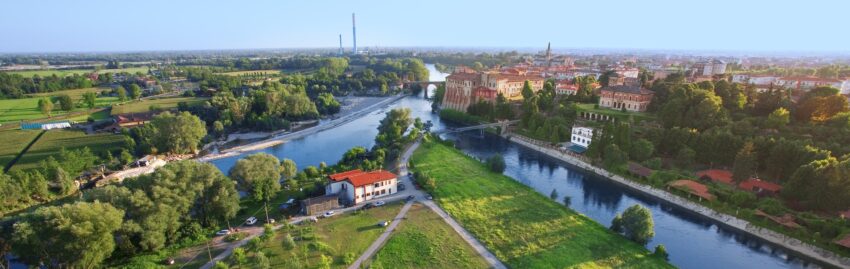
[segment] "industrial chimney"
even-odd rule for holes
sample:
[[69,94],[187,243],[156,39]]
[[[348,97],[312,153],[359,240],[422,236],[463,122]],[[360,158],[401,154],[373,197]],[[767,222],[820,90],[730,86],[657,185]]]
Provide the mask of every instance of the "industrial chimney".
[[352,54],[357,54],[356,37],[356,28],[355,15],[356,14],[352,13],[352,22],[353,40],[353,47]]

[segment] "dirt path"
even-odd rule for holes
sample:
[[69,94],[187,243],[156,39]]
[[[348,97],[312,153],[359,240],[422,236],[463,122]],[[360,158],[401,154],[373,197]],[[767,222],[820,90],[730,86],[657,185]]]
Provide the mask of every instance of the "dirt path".
[[401,210],[392,221],[385,231],[379,236],[355,262],[348,267],[348,269],[356,269],[360,268],[361,264],[367,260],[379,250],[383,246],[386,241],[392,234],[392,233],[407,213],[411,207],[414,201],[408,201]]

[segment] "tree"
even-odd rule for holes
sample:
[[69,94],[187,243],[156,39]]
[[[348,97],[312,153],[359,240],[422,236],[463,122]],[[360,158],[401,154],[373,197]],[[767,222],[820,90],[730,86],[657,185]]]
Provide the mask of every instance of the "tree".
[[247,255],[244,248],[238,247],[233,249],[232,253],[230,258],[232,263],[238,266],[239,266],[243,265],[247,263]]
[[332,264],[332,260],[331,257],[329,257],[323,254],[320,254],[319,267],[319,268],[324,269],[330,269]]
[[769,114],[766,122],[767,126],[771,128],[778,129],[782,128],[790,122],[790,114],[788,110],[780,107],[775,110]]
[[255,264],[257,268],[263,269],[267,269],[271,268],[270,260],[268,258],[265,254],[264,252],[259,252],[255,254],[254,259],[254,264]]
[[258,202],[263,202],[266,216],[266,221],[269,222],[268,204],[277,194],[281,187],[279,182],[281,177],[280,165],[278,159],[272,155],[264,153],[257,153],[241,159],[230,169],[229,173],[230,177],[240,183],[244,189],[248,190],[254,200]]
[[130,89],[129,91],[131,99],[139,99],[141,96],[141,88],[136,84],[132,84],[130,85]]
[[37,265],[41,262],[57,267],[76,268],[96,268],[111,254],[115,247],[115,240],[113,234],[122,224],[122,218],[124,212],[108,204],[96,202],[92,203],[78,202],[61,206],[42,207],[33,212],[22,216],[19,222],[15,224],[12,241],[15,254],[25,262],[31,265]]
[[96,103],[96,93],[94,92],[87,92],[83,94],[83,102],[89,109],[93,109],[95,107]]
[[43,97],[38,100],[38,107],[41,112],[45,115],[49,117],[50,117],[50,114],[53,109],[53,102],[47,97]]
[[294,248],[295,246],[295,242],[292,236],[288,233],[286,234],[285,234],[282,240],[282,244],[284,249],[290,250]]
[[68,95],[67,94],[63,94],[56,97],[57,100],[59,104],[60,109],[64,110],[65,111],[70,111],[74,109],[75,105],[72,98]]
[[535,94],[531,86],[529,81],[526,80],[521,91],[521,95],[522,95],[524,100],[531,98],[531,97]]
[[499,154],[497,154],[487,158],[486,162],[486,166],[492,171],[496,173],[503,173],[506,167],[505,161],[503,156]]
[[624,165],[628,161],[628,157],[626,153],[621,150],[617,144],[609,144],[605,149],[603,156],[603,162],[606,168],[615,168],[619,166]]
[[700,130],[705,130],[709,128],[723,124],[727,119],[726,111],[723,108],[721,98],[717,96],[712,92],[694,87],[693,85],[681,85],[674,89],[666,103],[663,104],[658,114],[661,123],[666,127],[679,127],[694,128]]
[[695,155],[696,157],[696,152],[692,149],[688,147],[684,147],[680,149],[676,155],[676,162],[679,167],[684,168],[688,168],[694,163]]
[[744,145],[736,155],[733,170],[733,174],[732,178],[737,182],[741,182],[750,178],[754,172],[757,166],[756,159],[756,155],[754,151],[754,146],[752,142],[746,142]]
[[291,179],[295,177],[298,171],[296,163],[293,160],[289,159],[283,159],[281,162],[281,174],[284,178],[289,179]]
[[788,198],[799,200],[805,207],[827,211],[842,210],[850,207],[850,155],[846,155],[840,160],[832,156],[822,159],[813,161],[797,169],[786,184],[782,195]]
[[629,153],[631,159],[639,162],[643,162],[653,156],[654,152],[654,145],[649,141],[645,139],[639,139],[633,143]]
[[175,115],[169,112],[165,112],[153,117],[150,124],[153,131],[153,137],[151,137],[156,148],[161,152],[167,152],[181,154],[196,152],[201,139],[207,134],[205,124],[196,116],[185,111]]
[[114,90],[119,100],[119,101],[123,102],[127,100],[127,92],[123,86],[119,86]]
[[218,261],[214,264],[213,269],[229,269],[230,267],[225,263],[221,261]]
[[640,205],[636,204],[626,209],[623,213],[616,216],[612,222],[612,231],[624,233],[627,238],[640,244],[645,245],[654,235],[654,224],[650,210]]

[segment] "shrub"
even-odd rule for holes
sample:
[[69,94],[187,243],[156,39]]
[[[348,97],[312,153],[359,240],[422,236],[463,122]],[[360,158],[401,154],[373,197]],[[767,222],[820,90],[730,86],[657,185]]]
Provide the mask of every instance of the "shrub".
[[295,242],[293,238],[289,233],[285,234],[282,240],[282,244],[284,248],[285,249],[290,250],[294,248],[295,246]]
[[753,193],[741,191],[736,191],[732,194],[730,198],[729,197],[731,203],[739,207],[750,207],[754,204],[757,199],[757,198]]
[[774,215],[779,215],[785,212],[785,208],[779,200],[772,198],[766,198],[759,201],[757,205],[757,208],[769,214]]
[[656,256],[662,258],[666,260],[669,258],[669,255],[664,245],[662,244],[660,244],[655,247],[654,254]]
[[347,265],[353,264],[356,260],[356,254],[352,253],[353,252],[348,252],[347,254],[346,252],[343,258],[343,262],[346,266]]
[[247,237],[248,234],[245,232],[236,232],[238,233],[234,233],[227,235],[224,239],[225,241],[230,242],[238,241],[243,239]]
[[485,163],[488,168],[492,171],[498,173],[503,173],[506,167],[505,161],[503,156],[499,154],[495,154],[497,155],[492,156],[487,159]]

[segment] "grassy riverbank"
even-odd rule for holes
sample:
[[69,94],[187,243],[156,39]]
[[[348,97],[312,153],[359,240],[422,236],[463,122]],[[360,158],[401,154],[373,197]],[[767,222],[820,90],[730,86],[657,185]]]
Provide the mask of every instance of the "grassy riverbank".
[[414,204],[407,214],[404,221],[400,223],[393,235],[376,255],[372,266],[379,265],[383,268],[444,268],[448,269],[471,268],[489,268],[489,264],[442,219],[434,212],[424,205]]
[[483,164],[450,147],[434,142],[425,142],[416,152],[413,157],[416,171],[429,175],[436,180],[435,198],[444,209],[511,268],[564,268],[568,267],[593,268],[623,267],[628,268],[673,268],[667,262],[652,255],[648,250],[610,231],[604,226],[559,204],[506,176],[490,172]]

